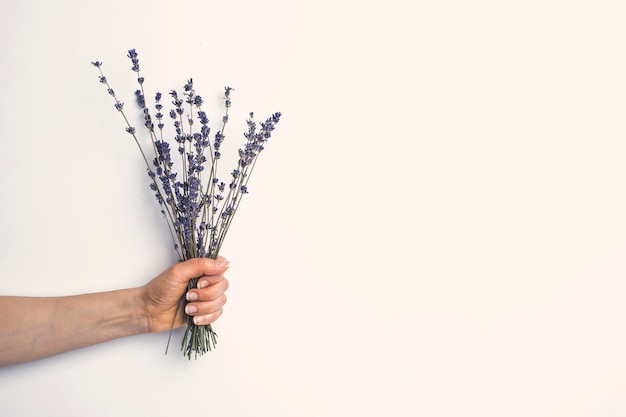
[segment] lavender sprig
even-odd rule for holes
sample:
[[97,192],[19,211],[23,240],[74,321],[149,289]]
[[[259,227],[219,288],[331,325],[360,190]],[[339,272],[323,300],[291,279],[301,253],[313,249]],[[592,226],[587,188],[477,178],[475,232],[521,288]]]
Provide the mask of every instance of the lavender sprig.
[[[154,193],[170,231],[180,261],[198,257],[216,258],[243,196],[248,193],[248,182],[259,155],[280,119],[282,113],[275,113],[258,126],[251,112],[247,123],[246,142],[239,152],[236,168],[231,171],[231,181],[227,184],[218,177],[218,164],[222,156],[221,146],[225,138],[225,127],[228,122],[232,88],[224,87],[224,114],[221,119],[221,129],[216,132],[211,140],[208,115],[202,110],[203,100],[196,92],[191,78],[184,84],[182,94],[173,89],[169,92],[172,107],[167,112],[162,101],[163,95],[158,91],[154,96],[154,116],[147,102],[144,88],[145,78],[141,75],[137,51],[133,49],[126,54],[132,64],[131,70],[136,73],[139,87],[135,92],[135,99],[142,114],[144,125],[150,139],[150,147],[142,146],[136,128],[132,126],[125,112],[124,103],[119,100],[102,71],[102,64],[99,60],[91,63],[99,70],[99,81],[106,86],[107,91],[114,101],[114,107],[123,116],[126,131],[131,134],[143,157],[150,180],[150,188]],[[210,324],[197,326],[189,315],[181,349],[188,358],[197,357],[213,349],[217,341],[217,335]],[[170,116],[175,134],[171,143],[165,139],[165,113]],[[188,289],[196,288],[198,279],[189,280]],[[186,303],[184,295],[179,302]]]

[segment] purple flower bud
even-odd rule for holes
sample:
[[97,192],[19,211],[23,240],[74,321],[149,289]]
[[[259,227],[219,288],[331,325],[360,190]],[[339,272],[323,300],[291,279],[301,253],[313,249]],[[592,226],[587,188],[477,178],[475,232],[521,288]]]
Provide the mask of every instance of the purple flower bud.
[[131,69],[136,72],[139,72],[140,68],[139,67],[138,55],[134,48],[133,49],[128,51],[128,53],[127,57],[130,58],[133,65]]
[[136,96],[137,102],[140,108],[144,109],[145,107],[145,100],[144,96],[141,92],[140,90],[136,90],[135,94]]

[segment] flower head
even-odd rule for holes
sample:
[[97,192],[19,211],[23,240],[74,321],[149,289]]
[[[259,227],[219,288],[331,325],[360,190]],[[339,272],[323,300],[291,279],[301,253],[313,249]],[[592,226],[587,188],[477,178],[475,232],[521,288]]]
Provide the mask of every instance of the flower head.
[[130,58],[133,65],[131,69],[136,72],[139,72],[140,69],[139,64],[138,55],[135,49],[132,49],[128,51],[127,57]]

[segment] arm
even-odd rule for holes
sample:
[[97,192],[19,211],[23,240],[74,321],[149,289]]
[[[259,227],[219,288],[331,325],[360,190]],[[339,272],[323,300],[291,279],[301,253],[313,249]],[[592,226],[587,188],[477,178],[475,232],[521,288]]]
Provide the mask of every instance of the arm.
[[[216,320],[222,313],[222,307],[226,301],[224,293],[229,285],[224,275],[229,263],[222,257],[216,261],[205,258],[198,258],[177,264],[162,273],[144,286],[137,288],[64,297],[0,297],[0,366],[15,364],[42,358],[79,348],[127,336],[144,333],[165,331],[182,326],[185,322],[184,312],[193,316],[196,324],[208,324]],[[179,301],[186,290],[188,280],[200,276],[197,289],[188,292],[186,307]]]

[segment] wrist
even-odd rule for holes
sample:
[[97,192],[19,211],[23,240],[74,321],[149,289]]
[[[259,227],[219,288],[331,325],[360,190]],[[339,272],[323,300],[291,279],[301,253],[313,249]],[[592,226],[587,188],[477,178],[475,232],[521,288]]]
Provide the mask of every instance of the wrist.
[[148,328],[146,316],[143,306],[140,288],[123,289],[109,293],[116,298],[110,303],[114,310],[109,310],[107,317],[101,324],[104,329],[108,329],[109,333],[113,338],[130,336],[138,334],[146,333]]
[[136,319],[137,330],[139,334],[150,333],[155,332],[153,323],[152,323],[149,305],[147,291],[145,286],[135,288],[130,290],[134,301],[135,310],[134,315]]

